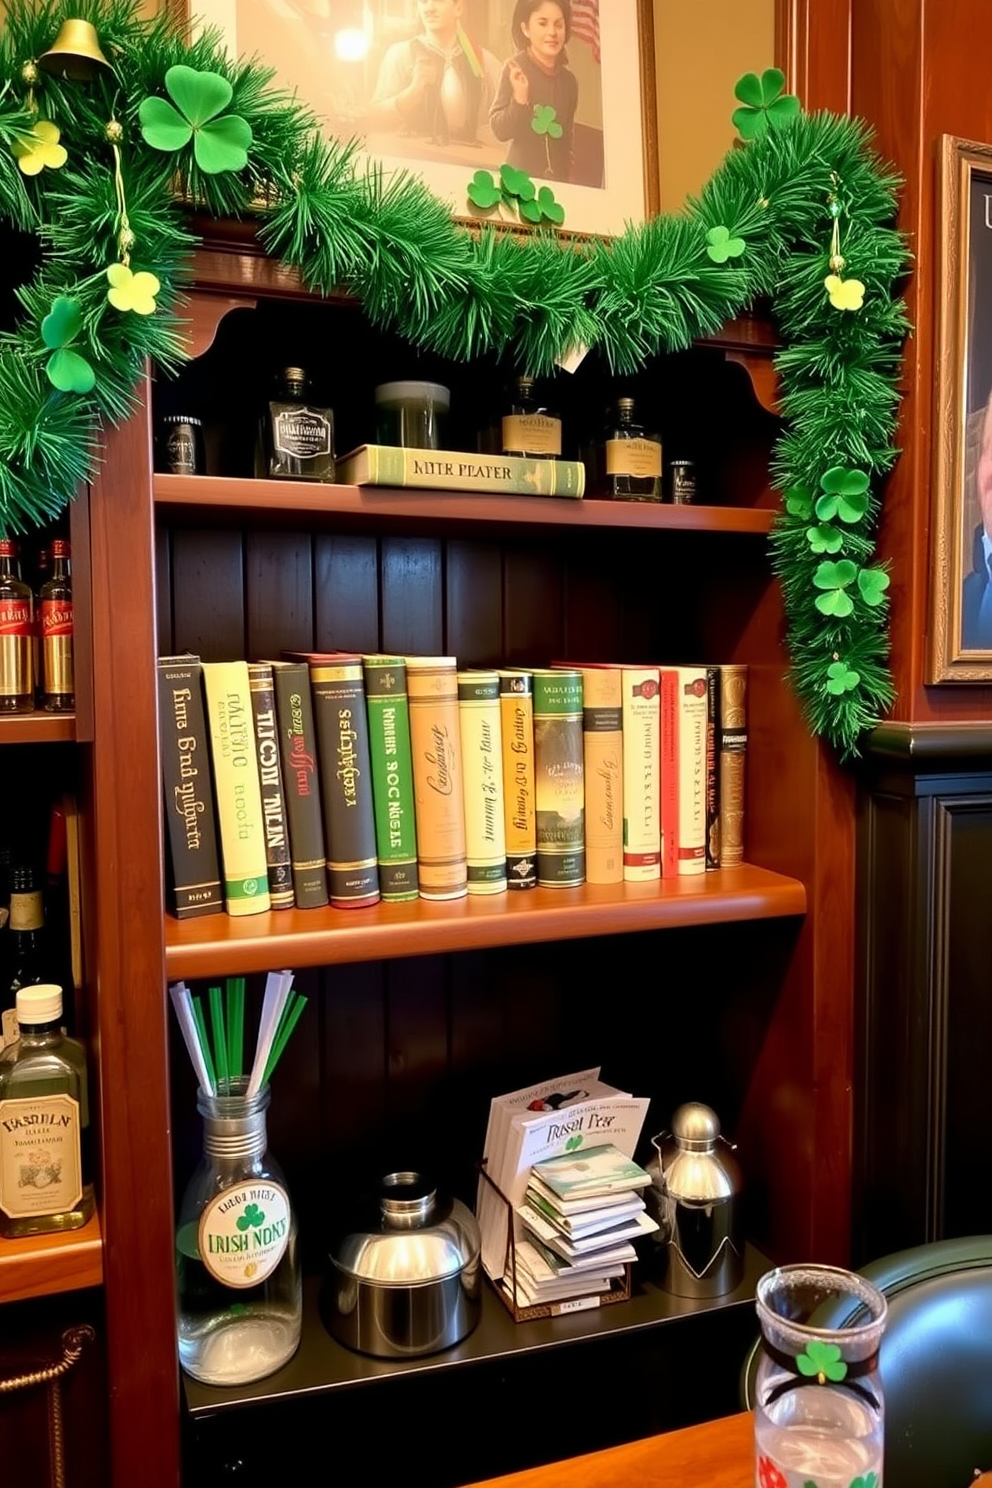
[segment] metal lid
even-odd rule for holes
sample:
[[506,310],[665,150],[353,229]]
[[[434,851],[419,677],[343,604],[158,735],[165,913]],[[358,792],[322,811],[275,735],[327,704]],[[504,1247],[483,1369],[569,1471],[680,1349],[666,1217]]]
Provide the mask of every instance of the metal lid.
[[433,1182],[419,1173],[401,1171],[385,1175],[375,1192],[363,1204],[354,1224],[333,1244],[330,1253],[331,1264],[348,1276],[382,1286],[408,1286],[429,1283],[457,1274],[477,1261],[480,1248],[480,1231],[474,1215],[459,1200],[439,1200]]
[[629,396],[618,397],[616,405],[618,411],[622,413],[629,413],[633,412],[635,404],[634,398]]
[[397,381],[379,385],[375,389],[375,403],[380,406],[395,406],[412,403],[430,403],[446,411],[450,406],[450,390],[443,385],[422,381]]
[[281,378],[288,382],[306,382],[308,378],[306,370],[297,366],[288,366],[283,368],[280,374]]
[[688,1102],[679,1107],[672,1116],[671,1125],[672,1134],[682,1148],[689,1151],[712,1152],[720,1132],[720,1124],[715,1112],[705,1104],[697,1102]]
[[170,414],[164,416],[162,422],[165,424],[186,424],[197,427],[202,427],[202,420],[197,417],[180,414]]
[[693,1102],[680,1106],[673,1114],[670,1131],[651,1139],[659,1154],[661,1175],[669,1193],[678,1200],[691,1203],[710,1203],[729,1200],[742,1190],[742,1177],[733,1146],[720,1136],[720,1124],[715,1112],[705,1104]]

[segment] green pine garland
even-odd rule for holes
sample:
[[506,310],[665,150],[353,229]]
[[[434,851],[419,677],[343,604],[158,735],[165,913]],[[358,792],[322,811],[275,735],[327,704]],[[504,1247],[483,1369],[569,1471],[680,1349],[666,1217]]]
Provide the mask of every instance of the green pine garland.
[[[887,662],[888,575],[873,560],[879,505],[877,483],[894,463],[900,351],[909,324],[896,288],[909,263],[905,241],[894,228],[897,181],[874,156],[864,123],[830,114],[802,115],[789,98],[776,98],[776,74],[741,81],[735,122],[750,143],[732,151],[683,214],[656,217],[611,240],[574,245],[543,231],[522,240],[484,226],[475,235],[458,226],[418,176],[360,169],[353,148],[322,136],[308,109],[272,86],[272,72],[251,59],[230,63],[215,30],[188,41],[166,17],[140,20],[136,0],[11,0],[0,40],[0,220],[39,239],[41,267],[17,292],[22,311],[15,331],[0,337],[0,532],[20,532],[61,512],[95,464],[99,428],[127,416],[146,358],[173,369],[183,360],[176,324],[194,240],[183,204],[192,201],[215,218],[256,218],[267,252],[295,267],[318,294],[344,289],[359,297],[372,321],[456,362],[495,352],[540,375],[576,346],[598,350],[615,373],[632,373],[658,354],[681,350],[763,297],[770,298],[785,347],[777,359],[786,424],[774,453],[773,478],[786,497],[771,537],[772,560],[785,596],[792,679],[812,729],[848,756],[894,700]],[[145,142],[141,103],[171,97],[165,75],[177,64],[228,79],[232,96],[223,111],[249,125],[250,141],[240,169],[204,170],[192,142],[172,154]],[[54,79],[32,67],[70,14],[93,22],[113,70],[88,83]],[[106,268],[123,258],[111,120],[118,121],[121,174],[131,232],[130,269],[159,280],[154,314],[134,313],[108,303]],[[25,176],[15,156],[39,117],[58,126],[66,164]],[[831,271],[832,201],[842,235],[843,271],[865,287],[862,308],[835,309],[823,282]],[[88,391],[59,391],[50,380],[58,357],[78,376],[80,358],[96,379]]]

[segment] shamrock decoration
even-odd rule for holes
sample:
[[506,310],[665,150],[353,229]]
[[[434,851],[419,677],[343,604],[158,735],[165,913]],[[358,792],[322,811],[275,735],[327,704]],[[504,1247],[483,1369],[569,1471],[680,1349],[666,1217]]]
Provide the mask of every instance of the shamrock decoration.
[[165,75],[165,87],[174,103],[155,96],[145,98],[138,109],[143,138],[152,148],[165,152],[182,150],[192,139],[195,163],[206,175],[242,170],[247,162],[247,152],[252,140],[252,131],[247,121],[235,114],[220,116],[233,96],[232,86],[222,75],[178,64],[169,68]]
[[94,386],[96,381],[95,371],[83,355],[69,348],[82,328],[82,312],[78,300],[64,296],[56,298],[48,315],[41,322],[41,334],[43,342],[53,352],[46,364],[46,372],[50,381],[60,392],[88,393]]
[[873,1472],[869,1472],[852,1480],[849,1488],[877,1488],[878,1480],[877,1474]]
[[813,575],[813,582],[816,588],[825,591],[816,597],[815,605],[822,614],[843,618],[851,614],[854,607],[853,601],[845,590],[855,579],[858,572],[857,565],[849,559],[842,559],[836,562],[825,561],[820,564]]
[[837,466],[829,468],[821,478],[820,484],[824,494],[816,502],[816,514],[823,522],[835,517],[850,525],[860,521],[867,511],[868,499],[869,476],[861,470]]
[[557,225],[564,223],[565,209],[556,199],[553,190],[548,186],[541,186],[537,191],[534,199],[521,201],[519,209],[521,217],[525,220],[537,224],[544,220]]
[[480,169],[476,171],[467,189],[467,194],[470,204],[481,211],[489,211],[498,205],[502,198],[502,194],[490,171]]
[[806,534],[811,550],[815,553],[835,553],[839,551],[843,542],[842,534],[828,524],[824,524],[808,528]]
[[557,122],[556,109],[551,105],[545,105],[535,104],[531,124],[532,130],[539,135],[546,135],[553,139],[558,139],[562,137],[563,131],[562,125]]
[[499,206],[509,217],[516,213],[521,220],[537,225],[544,221],[559,225],[564,222],[565,208],[556,200],[552,187],[544,186],[537,190],[529,174],[504,163],[500,168],[498,183],[489,171],[481,170],[476,172],[467,189],[468,201],[478,212],[489,213]]
[[246,1206],[243,1214],[236,1221],[237,1228],[241,1231],[245,1231],[251,1227],[258,1228],[263,1224],[265,1217],[264,1213],[257,1204],[251,1203]]
[[706,236],[708,257],[715,263],[720,264],[726,263],[728,259],[739,257],[744,253],[746,245],[744,239],[739,237],[731,237],[727,226],[719,225],[708,230]]
[[141,315],[150,315],[156,311],[155,297],[161,288],[160,282],[156,276],[148,272],[134,272],[124,263],[116,263],[107,268],[106,275],[111,287],[107,293],[107,299],[113,307],[122,312],[131,311]]
[[829,296],[830,303],[833,308],[841,310],[856,311],[862,308],[865,292],[865,284],[857,279],[842,280],[839,275],[831,273],[823,281]]
[[813,499],[812,494],[806,486],[798,485],[788,489],[784,495],[786,511],[791,515],[804,520],[809,520],[813,513]]
[[832,695],[839,696],[848,691],[854,690],[860,682],[860,675],[857,671],[848,668],[845,662],[839,660],[832,662],[827,671],[826,691]]
[[570,1152],[582,1145],[582,1134],[577,1134],[568,1138],[565,1145],[566,1151]]
[[838,1382],[843,1380],[847,1374],[848,1366],[842,1358],[840,1346],[832,1343],[826,1343],[818,1339],[812,1339],[805,1351],[797,1356],[796,1363],[799,1372],[808,1377],[816,1378],[821,1384],[827,1381]]
[[59,169],[66,163],[68,156],[66,149],[59,143],[60,129],[48,120],[38,120],[33,127],[13,142],[12,149],[22,173],[28,176],[38,175],[44,168]]
[[505,197],[515,197],[522,201],[529,201],[535,199],[536,189],[530,176],[525,171],[517,169],[505,163],[500,168],[500,179],[503,192]]
[[754,73],[743,74],[735,86],[735,96],[743,106],[733,111],[732,120],[743,140],[758,140],[771,129],[780,130],[787,128],[800,113],[799,97],[784,93],[785,75],[779,68],[768,68],[759,76]]
[[882,569],[861,569],[858,574],[858,587],[862,598],[865,604],[871,607],[877,607],[884,602],[885,592],[888,588],[890,583],[889,575]]

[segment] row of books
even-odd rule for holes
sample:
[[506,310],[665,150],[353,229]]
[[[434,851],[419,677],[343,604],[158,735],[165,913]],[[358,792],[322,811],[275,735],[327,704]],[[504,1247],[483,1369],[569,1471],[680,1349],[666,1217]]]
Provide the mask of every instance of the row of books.
[[555,664],[548,668],[464,669],[453,658],[327,653],[293,653],[260,662],[205,662],[192,655],[158,658],[160,742],[170,861],[170,909],[180,918],[226,910],[234,916],[290,907],[363,907],[382,900],[450,899],[534,888],[647,881],[732,865],[742,860],[746,669],[742,666],[658,667]]

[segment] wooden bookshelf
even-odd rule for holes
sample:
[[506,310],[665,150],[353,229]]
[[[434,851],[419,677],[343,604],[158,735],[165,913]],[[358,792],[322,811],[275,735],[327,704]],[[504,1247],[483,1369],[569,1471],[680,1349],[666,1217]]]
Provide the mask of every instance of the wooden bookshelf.
[[74,713],[50,713],[38,710],[28,713],[0,715],[0,744],[28,744],[52,742],[70,742],[76,740],[76,719]]
[[79,1289],[101,1286],[103,1282],[103,1243],[99,1216],[95,1213],[85,1226],[77,1230],[16,1240],[0,1239],[0,1303],[21,1301]]

